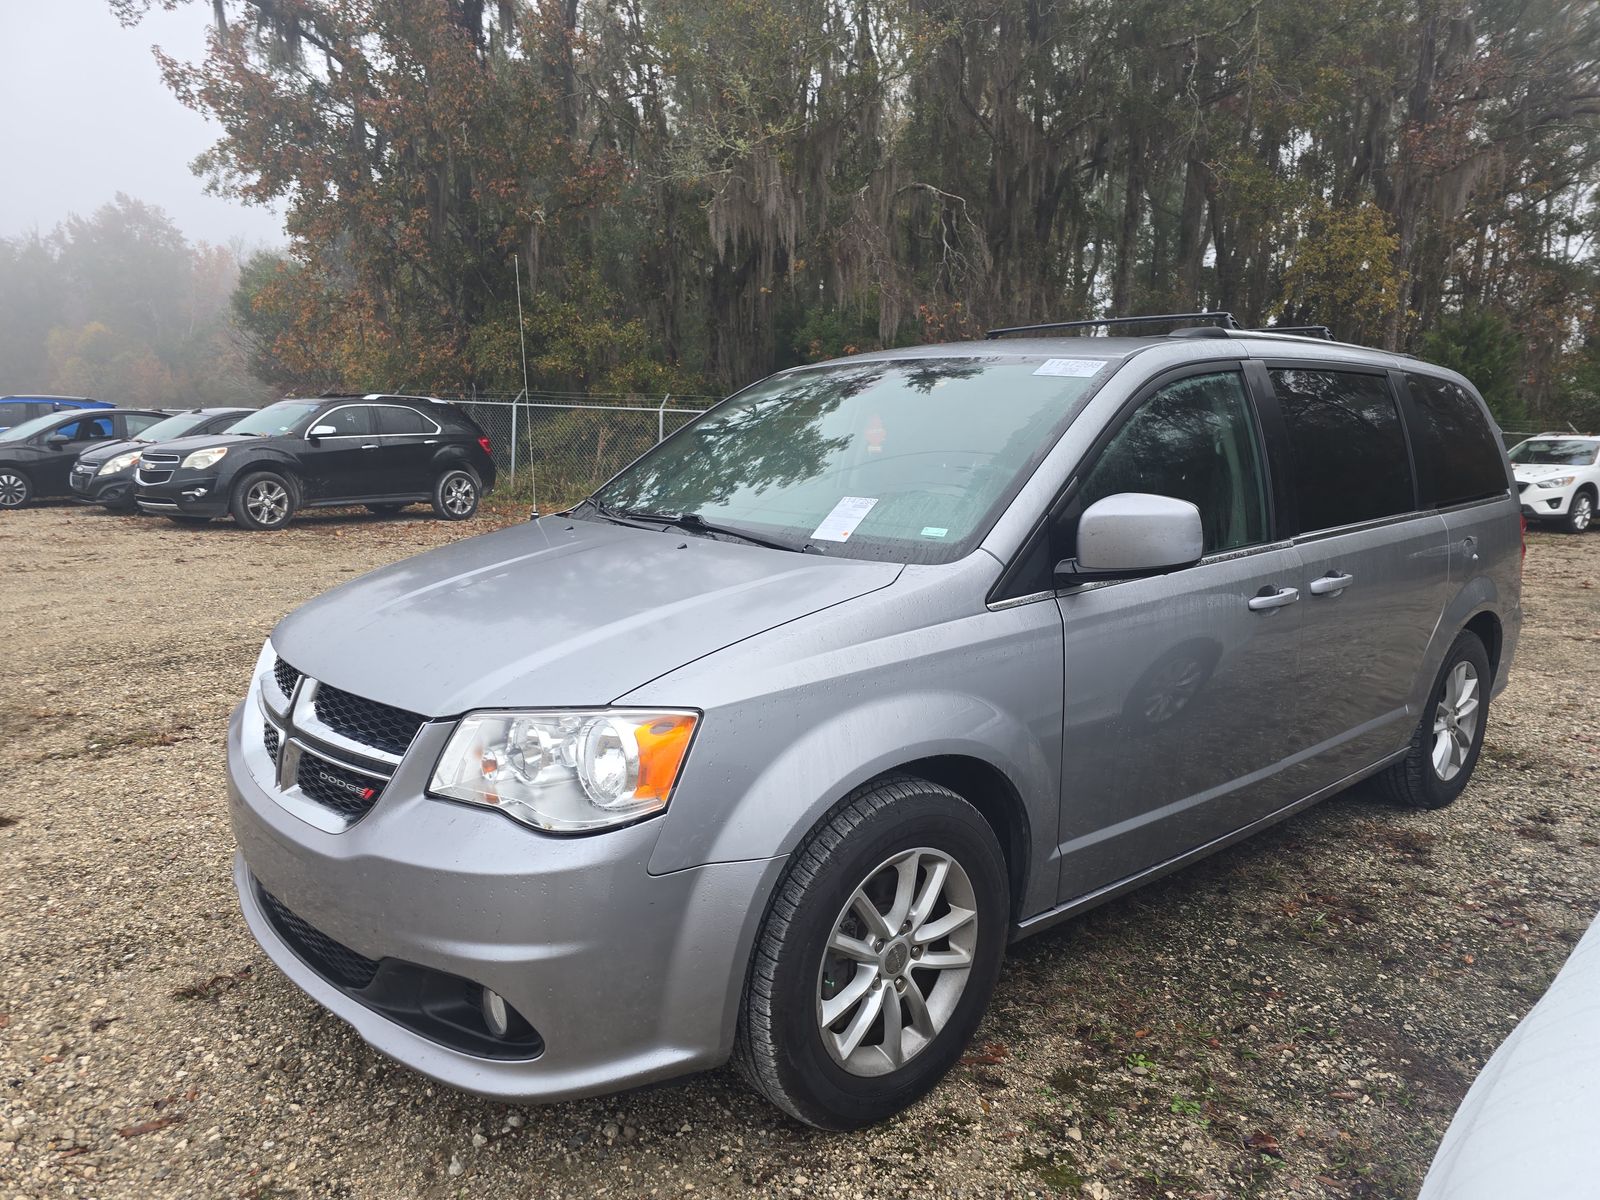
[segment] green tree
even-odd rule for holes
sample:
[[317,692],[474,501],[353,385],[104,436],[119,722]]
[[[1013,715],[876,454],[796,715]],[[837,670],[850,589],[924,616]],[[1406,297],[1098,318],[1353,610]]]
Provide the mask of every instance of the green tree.
[[1489,310],[1477,309],[1443,316],[1422,339],[1421,354],[1428,360],[1455,370],[1469,379],[1479,391],[1502,426],[1513,429],[1524,428],[1529,415],[1518,393],[1519,376],[1523,353],[1523,340],[1505,318]]

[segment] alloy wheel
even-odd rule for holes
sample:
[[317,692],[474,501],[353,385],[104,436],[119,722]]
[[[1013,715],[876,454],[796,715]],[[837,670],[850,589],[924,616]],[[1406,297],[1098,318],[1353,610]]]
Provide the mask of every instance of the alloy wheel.
[[475,487],[470,478],[458,475],[449,479],[443,487],[442,502],[447,511],[458,517],[471,512],[476,500]]
[[1433,725],[1434,743],[1431,759],[1435,773],[1441,781],[1450,782],[1464,767],[1472,749],[1478,725],[1480,703],[1478,675],[1472,663],[1462,660],[1454,665],[1446,679],[1443,691],[1436,706]]
[[288,492],[282,484],[270,479],[263,479],[253,483],[246,493],[245,506],[252,518],[264,527],[278,524],[286,518],[289,504]]
[[878,866],[858,885],[834,922],[818,976],[816,1018],[828,1055],[849,1074],[877,1077],[898,1069],[924,1050],[950,1021],[971,974],[978,929],[976,892],[962,865],[944,851],[924,847],[903,851]]
[[27,483],[22,477],[12,472],[0,472],[0,507],[15,507],[20,505],[26,500],[28,493]]
[[1593,518],[1593,503],[1587,493],[1581,493],[1573,499],[1569,519],[1574,530],[1581,532],[1587,529]]

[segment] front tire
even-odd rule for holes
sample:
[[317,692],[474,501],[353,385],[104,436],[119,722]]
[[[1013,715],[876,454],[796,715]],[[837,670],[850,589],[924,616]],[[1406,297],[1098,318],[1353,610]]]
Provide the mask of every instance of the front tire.
[[1009,913],[1006,867],[995,833],[976,809],[954,792],[918,778],[900,777],[858,788],[795,852],[770,904],[755,950],[738,1023],[735,1059],[750,1085],[796,1119],[823,1130],[853,1130],[887,1119],[929,1092],[963,1052],[987,1007],[1003,956]]
[[444,472],[435,482],[432,503],[435,515],[440,519],[456,521],[469,519],[477,512],[480,499],[480,486],[475,474],[463,468],[453,468]]
[[0,509],[21,509],[33,498],[33,486],[28,476],[20,470],[12,467],[0,468]]
[[1467,785],[1480,754],[1487,722],[1491,669],[1485,647],[1476,634],[1466,630],[1457,637],[1445,659],[1405,757],[1378,776],[1379,785],[1392,801],[1411,808],[1438,809],[1454,802]]
[[271,471],[257,471],[245,475],[234,487],[230,502],[230,510],[237,524],[250,530],[274,530],[284,528],[292,517],[295,506],[292,486],[283,476]]
[[1586,532],[1593,523],[1595,512],[1595,498],[1588,490],[1581,490],[1574,495],[1561,528],[1568,533],[1579,534]]

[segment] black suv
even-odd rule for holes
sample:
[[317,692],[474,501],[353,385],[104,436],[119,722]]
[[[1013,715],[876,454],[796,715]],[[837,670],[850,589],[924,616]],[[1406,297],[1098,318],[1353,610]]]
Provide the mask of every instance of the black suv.
[[103,444],[96,443],[79,455],[70,475],[71,494],[81,502],[101,505],[112,511],[131,512],[135,509],[133,490],[137,461],[145,447],[187,436],[220,433],[254,410],[246,408],[198,408],[179,412],[146,428],[130,439]]
[[69,410],[36,416],[0,433],[0,509],[19,509],[34,499],[68,495],[71,469],[81,453],[93,447],[131,438],[167,417],[165,413],[147,410],[101,408],[92,410]]
[[250,529],[281,529],[300,508],[364,505],[376,512],[394,512],[412,503],[429,502],[441,519],[462,520],[475,514],[481,494],[493,486],[495,475],[489,440],[474,422],[454,406],[428,397],[374,395],[282,400],[235,423],[226,434],[183,438],[144,451],[136,473],[135,496],[139,509],[185,523],[200,523],[231,512],[237,524]]

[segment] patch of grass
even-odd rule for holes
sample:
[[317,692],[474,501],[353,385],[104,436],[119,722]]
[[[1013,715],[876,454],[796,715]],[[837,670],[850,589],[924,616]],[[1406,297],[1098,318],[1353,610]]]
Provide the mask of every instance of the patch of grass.
[[1033,1175],[1048,1187],[1055,1191],[1073,1194],[1080,1194],[1086,1182],[1084,1177],[1074,1164],[1028,1152],[1022,1159],[1021,1169]]

